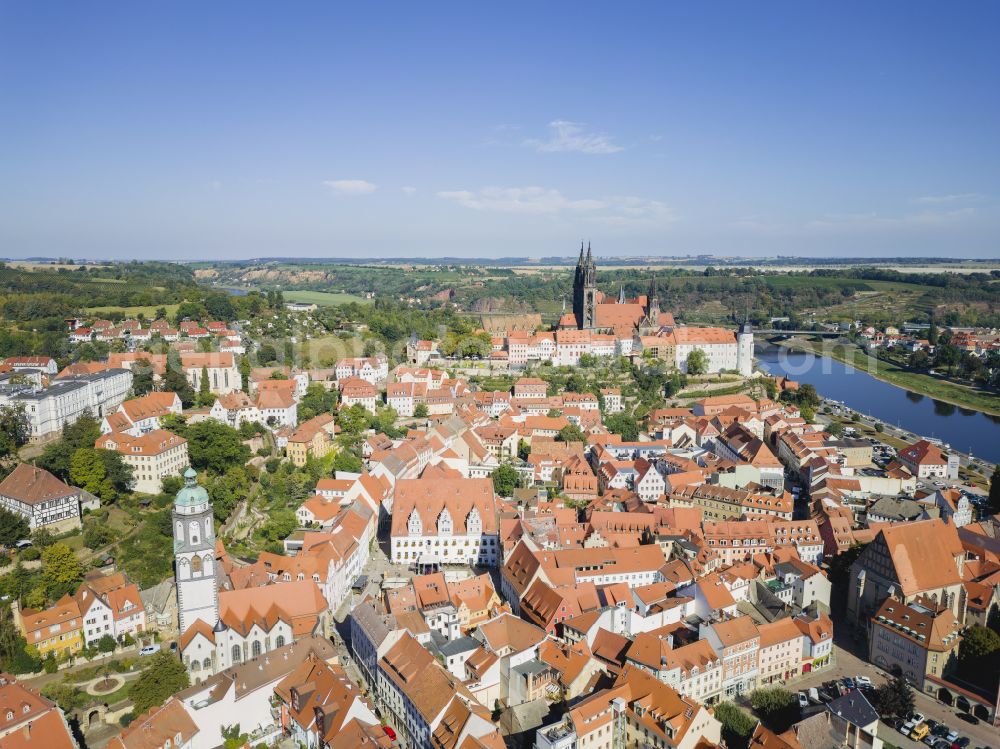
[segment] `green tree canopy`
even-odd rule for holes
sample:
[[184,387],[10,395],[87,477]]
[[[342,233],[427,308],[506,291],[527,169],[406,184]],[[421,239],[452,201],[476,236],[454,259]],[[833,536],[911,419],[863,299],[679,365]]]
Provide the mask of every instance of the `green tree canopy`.
[[184,426],[181,436],[187,438],[190,463],[198,471],[206,470],[218,474],[224,473],[230,468],[244,465],[251,455],[249,447],[243,444],[240,431],[210,419],[198,423]]
[[635,418],[625,413],[618,413],[607,417],[604,421],[605,426],[611,433],[620,435],[625,442],[633,442],[638,440],[639,431],[638,424]]
[[144,713],[152,707],[161,705],[171,696],[188,687],[190,683],[187,671],[179,659],[169,653],[161,651],[150,658],[148,664],[129,690],[129,695],[134,704],[133,712],[137,715]]
[[687,360],[687,373],[691,375],[702,375],[706,373],[708,368],[708,361],[705,353],[702,349],[695,348],[689,354]]
[[566,442],[582,442],[586,443],[586,436],[580,428],[580,427],[574,424],[569,424],[561,429],[556,437],[557,441]]
[[520,479],[520,475],[514,467],[506,463],[497,467],[491,474],[495,492],[499,495],[505,497],[509,497],[513,495],[514,489],[518,487]]
[[83,570],[72,549],[64,543],[57,542],[45,549],[41,555],[42,567],[41,578],[46,594],[50,600],[55,601],[67,593],[73,592],[81,579]]
[[874,698],[874,705],[882,718],[906,718],[914,711],[914,697],[912,689],[903,677],[896,677],[877,688]]
[[26,518],[18,513],[14,513],[0,506],[0,546],[11,547],[15,546],[18,541],[29,537],[30,533],[30,527]]

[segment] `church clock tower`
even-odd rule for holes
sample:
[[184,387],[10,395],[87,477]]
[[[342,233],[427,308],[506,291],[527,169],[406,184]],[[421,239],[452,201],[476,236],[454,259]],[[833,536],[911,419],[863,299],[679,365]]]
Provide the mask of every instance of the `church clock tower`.
[[174,541],[175,573],[179,618],[179,630],[183,634],[197,619],[201,619],[211,627],[215,626],[219,617],[218,588],[215,571],[215,541],[213,512],[207,491],[197,483],[196,472],[190,467],[184,472],[184,487],[177,493],[172,516]]

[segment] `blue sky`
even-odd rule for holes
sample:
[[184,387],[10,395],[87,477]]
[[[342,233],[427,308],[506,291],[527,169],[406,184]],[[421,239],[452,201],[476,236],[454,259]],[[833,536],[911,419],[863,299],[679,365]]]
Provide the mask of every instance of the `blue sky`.
[[151,257],[178,259],[278,256],[533,256],[570,254],[588,237],[599,255],[923,255],[1000,257],[1000,3],[935,3],[305,3],[22,3],[0,4],[0,256]]

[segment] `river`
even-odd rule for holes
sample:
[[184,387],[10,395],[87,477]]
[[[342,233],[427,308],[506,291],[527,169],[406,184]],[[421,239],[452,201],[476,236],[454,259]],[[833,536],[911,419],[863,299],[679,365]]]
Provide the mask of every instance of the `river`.
[[966,452],[994,463],[1000,462],[1000,418],[939,401],[929,397],[913,393],[875,378],[863,371],[855,369],[835,360],[810,353],[779,348],[756,351],[757,361],[761,369],[773,374],[783,374],[794,380],[813,385],[821,396],[842,402],[853,409],[920,435],[939,439],[961,452]]

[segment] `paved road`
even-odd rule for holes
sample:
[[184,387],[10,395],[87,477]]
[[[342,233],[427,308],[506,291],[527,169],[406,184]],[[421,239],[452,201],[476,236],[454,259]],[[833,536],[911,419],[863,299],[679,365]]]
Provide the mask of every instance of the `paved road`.
[[[862,660],[844,648],[834,645],[834,665],[790,682],[785,686],[793,691],[819,686],[822,682],[849,676],[868,675],[877,686],[891,678],[887,673]],[[1000,746],[1000,730],[983,723],[973,726],[957,718],[958,711],[919,692],[914,692],[916,710],[925,716],[946,724],[961,735],[968,736],[971,740],[970,749],[979,746]],[[927,749],[926,745],[911,740],[882,722],[878,732],[879,737],[893,745],[907,749]]]

